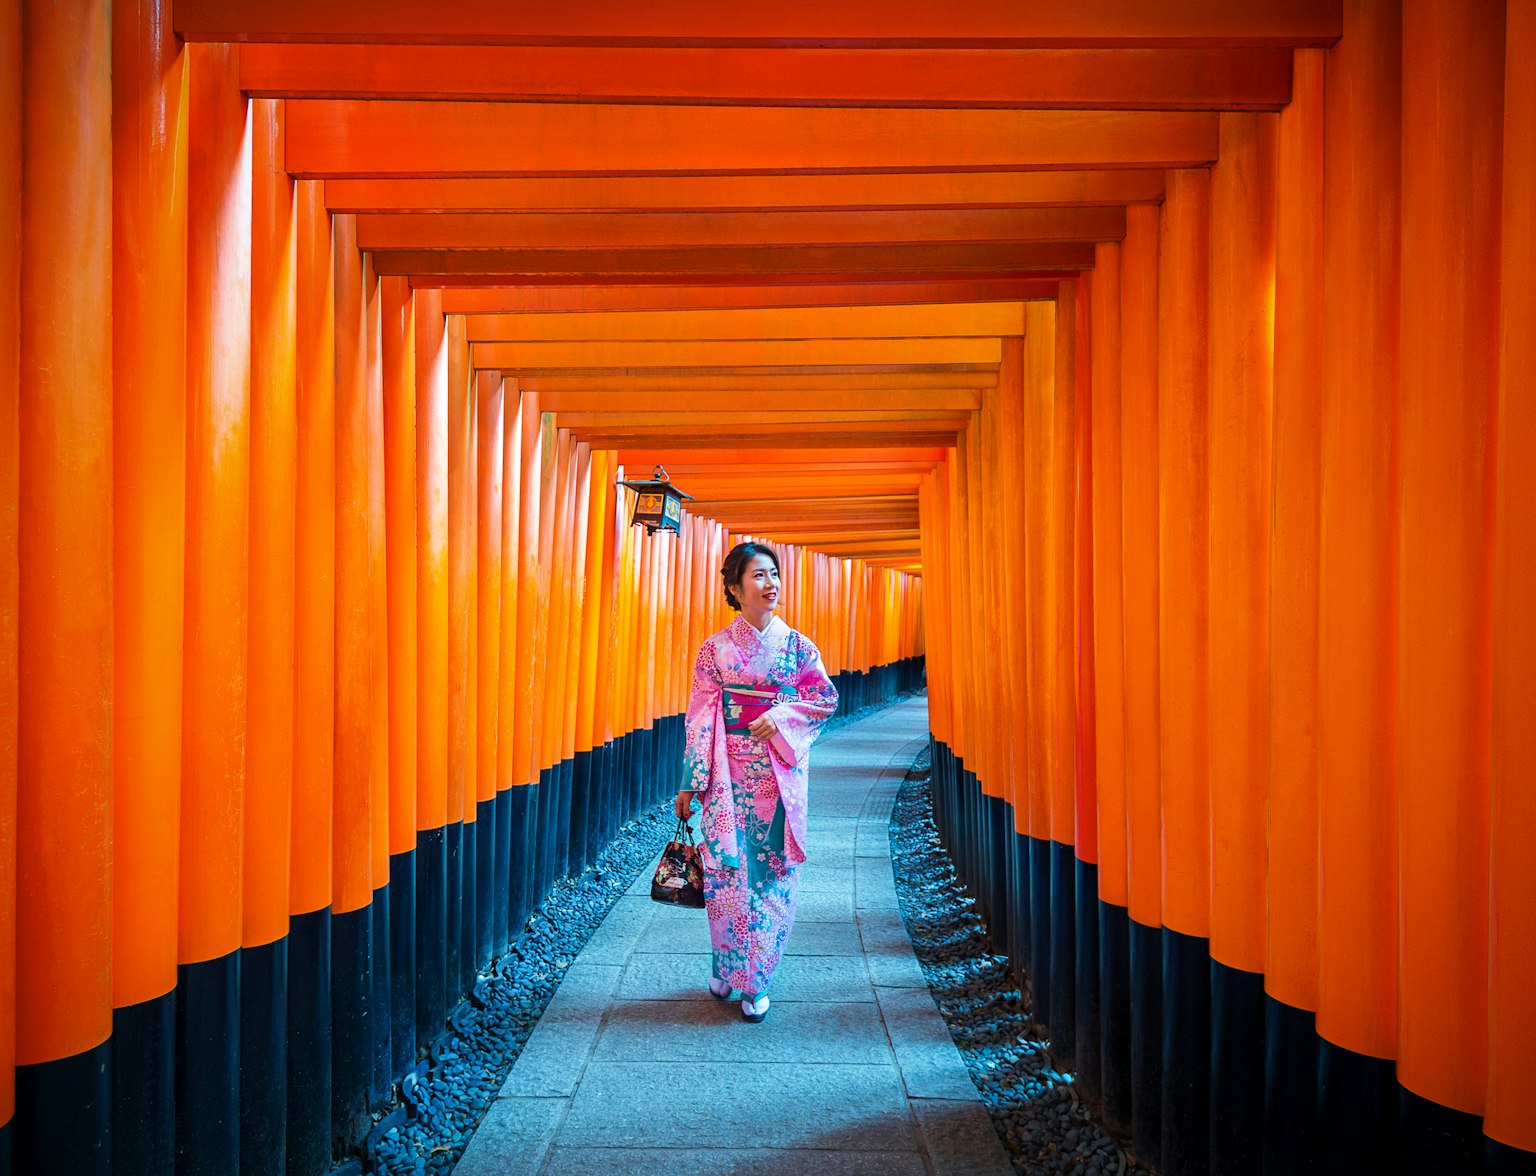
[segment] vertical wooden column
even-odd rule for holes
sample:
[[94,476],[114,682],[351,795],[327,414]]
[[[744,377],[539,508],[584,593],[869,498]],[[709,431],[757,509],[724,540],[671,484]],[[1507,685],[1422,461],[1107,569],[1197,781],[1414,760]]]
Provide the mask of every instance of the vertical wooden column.
[[593,756],[600,744],[596,730],[595,714],[598,673],[599,612],[602,598],[603,562],[610,524],[612,487],[611,451],[595,450],[590,455],[584,582],[579,640],[580,659],[577,683],[573,756],[577,759],[576,791],[573,795],[573,814],[578,807],[574,796],[580,796],[580,820],[572,836],[580,851],[574,869],[579,871],[594,860],[601,847],[596,831],[601,779],[600,762]]
[[283,169],[284,115],[281,101],[259,99],[252,104],[253,147],[251,295],[251,393],[249,707],[245,810],[240,1052],[242,1073],[273,1075],[268,1082],[242,1084],[241,1161],[252,1170],[273,1169],[285,1163],[289,894],[294,753],[294,645],[297,455],[296,348],[296,212],[294,184]]
[[1128,854],[1131,1097],[1134,1149],[1156,1163],[1161,1149],[1161,876],[1162,826],[1159,715],[1159,565],[1157,508],[1160,458],[1158,364],[1159,275],[1158,270],[1159,209],[1140,204],[1127,209],[1127,230],[1122,247],[1121,302],[1122,366],[1122,450],[1125,695],[1124,707]]
[[288,1020],[288,1080],[290,1088],[308,1092],[288,1104],[287,1149],[291,1165],[324,1164],[330,1153],[332,812],[334,734],[335,522],[335,420],[334,275],[331,223],[319,181],[297,182],[296,327],[297,466],[295,570],[295,719],[291,846]]
[[417,685],[416,376],[414,302],[407,278],[386,275],[380,279],[383,448],[384,452],[384,527],[388,662],[388,784],[390,920],[390,1020],[392,1071],[399,1074],[411,1066],[416,1055],[416,914],[417,774]]
[[[509,909],[510,930],[515,935],[520,930],[534,896],[536,843],[533,837],[539,770],[536,738],[538,663],[541,652],[536,638],[539,613],[539,558],[542,476],[543,432],[538,393],[527,389],[519,394],[517,447],[508,438],[505,512],[515,506],[518,511],[515,602],[516,630],[515,657],[509,660],[508,644],[503,644],[504,680],[510,671],[515,686],[513,714],[516,723],[513,759],[515,770],[511,783],[514,788],[511,861],[513,880],[510,893],[518,901]],[[520,487],[514,496],[509,476],[514,449],[519,453],[517,468]],[[513,558],[504,533],[504,562]]]
[[[134,1064],[113,1070],[113,1130],[119,1168],[126,1173],[169,1168],[174,1154],[174,1009],[178,844],[166,831],[176,827],[180,807],[186,412],[187,79],[181,46],[171,31],[167,5],[113,8],[113,395],[114,664],[112,934],[113,1038]],[[11,1048],[0,1047],[0,1082],[9,1083]],[[12,982],[0,978],[0,1006],[13,1008]],[[14,731],[0,742],[14,773]],[[14,350],[0,380],[14,388]],[[15,522],[2,530],[14,560]],[[20,90],[6,106],[20,118]],[[10,1120],[11,1100],[4,1097],[0,1121]],[[19,306],[0,315],[17,325]],[[20,51],[20,25],[14,38],[0,38]],[[0,608],[14,622],[14,600]],[[10,174],[20,183],[20,153]],[[0,911],[13,911],[14,898],[0,902]],[[14,295],[15,272],[4,279]],[[0,427],[15,445],[15,430]]]
[[[20,324],[22,124],[22,21],[20,0],[0,2],[0,178],[0,278],[0,365],[0,461],[0,1168],[12,1161],[15,1109],[16,1011],[16,816],[17,796],[19,564],[20,426]],[[174,986],[174,930],[163,933],[161,950],[167,979]],[[170,883],[168,895],[159,899],[163,909],[173,907],[174,883]],[[166,710],[179,723],[179,696]],[[168,1076],[163,1071],[156,1086],[164,1098]],[[179,727],[169,741],[173,750],[179,749]],[[163,802],[174,814],[178,797]],[[180,569],[172,579],[179,593]],[[177,119],[184,127],[184,104]],[[174,495],[179,518],[181,496]],[[162,1066],[168,1046],[161,1044]]]
[[446,836],[448,736],[447,429],[448,386],[446,326],[440,290],[424,289],[414,291],[415,314],[416,464],[417,702],[416,901],[417,1045],[430,1043],[446,1013],[447,844]]
[[1264,961],[1266,1082],[1262,1157],[1269,1171],[1293,1170],[1308,1162],[1316,1149],[1317,1057],[1313,1011],[1317,1006],[1318,841],[1317,734],[1322,351],[1324,320],[1322,252],[1325,53],[1321,49],[1295,52],[1292,102],[1279,116],[1276,174],[1276,246],[1274,316],[1273,508],[1270,544],[1269,638],[1270,647],[1267,926]]
[[1098,244],[1090,295],[1092,328],[1091,415],[1093,598],[1094,619],[1092,655],[1094,660],[1098,934],[1101,1105],[1109,1127],[1129,1134],[1131,1123],[1129,1028],[1130,1024],[1126,735],[1126,707],[1122,498],[1121,335],[1121,244],[1113,242]]
[[476,458],[478,463],[476,527],[477,625],[476,688],[477,694],[477,735],[475,751],[475,786],[478,902],[477,957],[482,962],[498,954],[504,939],[495,939],[497,926],[504,926],[506,905],[506,862],[498,836],[497,803],[499,788],[497,757],[500,734],[509,728],[500,712],[503,627],[503,493],[505,426],[505,382],[498,372],[482,372],[477,375],[476,414]]
[[113,697],[112,505],[111,26],[109,5],[90,3],[56,7],[27,5],[20,17],[19,119],[27,153],[20,174],[19,305],[19,382],[19,425],[3,444],[16,444],[26,476],[19,482],[17,559],[18,674],[16,833],[16,1157],[20,1171],[41,1170],[64,1148],[84,1157],[78,1170],[105,1173],[110,1167],[108,1084],[112,997],[110,969],[98,964],[111,950],[110,866]]
[[1264,1077],[1263,971],[1266,955],[1266,822],[1269,788],[1269,640],[1273,385],[1273,295],[1275,280],[1275,116],[1224,111],[1219,117],[1220,158],[1211,170],[1209,307],[1209,600],[1210,958],[1211,1007],[1209,1165],[1217,1172],[1253,1171],[1261,1166]]
[[1045,535],[1049,544],[1046,603],[1052,678],[1048,724],[1051,799],[1049,837],[1051,904],[1051,1037],[1065,1060],[1075,1059],[1075,976],[1076,972],[1074,830],[1077,784],[1077,713],[1075,605],[1076,511],[1077,282],[1064,280],[1058,287],[1054,343],[1054,395],[1051,402],[1050,481]]
[[393,1079],[391,935],[394,919],[391,897],[389,676],[386,461],[384,424],[382,338],[382,288],[370,255],[365,254],[363,287],[367,357],[368,547],[370,686],[368,706],[369,720],[372,902],[373,920],[373,967],[371,1005],[373,1066],[370,1105],[377,1107],[387,1102]]
[[[526,793],[513,790],[523,766],[516,749],[516,717],[521,704],[517,692],[520,681],[519,658],[519,627],[522,425],[519,395],[515,381],[503,380],[501,495],[499,518],[491,521],[500,530],[499,617],[500,631],[497,680],[496,785],[494,896],[492,931],[493,953],[504,949],[510,934],[509,921],[521,898],[522,849],[514,859],[514,831],[523,829],[521,818],[514,823],[513,810],[526,804]],[[487,562],[482,558],[482,573]]]
[[1536,771],[1536,741],[1526,717],[1536,664],[1536,613],[1532,610],[1531,589],[1536,582],[1536,534],[1531,513],[1533,464],[1527,459],[1536,441],[1536,408],[1529,391],[1536,386],[1536,343],[1528,325],[1536,319],[1536,273],[1529,261],[1536,253],[1536,154],[1529,149],[1536,138],[1536,5],[1518,0],[1507,7],[1504,106],[1501,323],[1495,571],[1491,807],[1490,957],[1488,1075],[1484,1130],[1493,1141],[1536,1152],[1536,1123],[1529,1111],[1536,1102],[1536,1022],[1528,995],[1536,988],[1536,909],[1529,901],[1536,879],[1523,831],[1536,825],[1536,791],[1528,786]]
[[367,346],[362,257],[358,249],[356,219],[351,213],[334,215],[335,433],[335,522],[334,725],[332,961],[333,1026],[332,1131],[338,1141],[357,1137],[365,1128],[368,1092],[372,1077],[372,863],[372,744],[371,739],[372,655],[369,515],[369,424]]
[[473,588],[473,538],[474,482],[472,381],[464,316],[452,315],[446,321],[447,419],[446,486],[447,498],[447,736],[445,825],[446,861],[446,942],[447,1008],[451,1008],[459,992],[462,975],[463,920],[466,898],[463,869],[468,862],[464,830],[466,784],[475,759],[470,730],[470,628]]
[[1441,1107],[1480,1116],[1486,1075],[1488,825],[1492,632],[1491,534],[1499,333],[1500,172],[1504,5],[1496,0],[1412,0],[1403,12],[1402,292],[1401,296],[1402,516],[1399,599],[1400,926],[1397,1079],[1406,1090],[1402,1159],[1416,1172],[1444,1171],[1475,1162],[1476,1121],[1440,1113]]
[[1396,1039],[1397,845],[1397,723],[1398,365],[1401,6],[1388,0],[1353,0],[1344,9],[1344,36],[1327,54],[1324,104],[1323,356],[1319,590],[1319,956],[1317,1029],[1319,1037],[1319,1149],[1331,1174],[1357,1171],[1388,1147],[1395,1115],[1391,1064]]
[[251,133],[247,100],[239,89],[237,48],[199,44],[188,48],[189,101],[188,390],[188,448],[179,953],[177,1136],[178,1169],[190,1172],[228,1172],[239,1162],[239,969],[247,703],[248,541],[250,434]]

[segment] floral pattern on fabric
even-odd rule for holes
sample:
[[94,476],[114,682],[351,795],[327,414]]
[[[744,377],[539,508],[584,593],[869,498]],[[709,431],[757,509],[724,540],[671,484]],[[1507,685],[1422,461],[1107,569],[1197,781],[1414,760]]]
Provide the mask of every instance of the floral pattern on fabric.
[[[741,616],[705,642],[697,656],[686,724],[683,788],[698,792],[703,808],[700,849],[706,868],[742,867],[737,816],[727,788],[719,786],[732,780],[731,748],[750,746],[755,754],[765,756],[777,782],[787,818],[786,859],[795,865],[805,861],[808,752],[823,724],[836,710],[837,692],[826,673],[815,644],[775,616],[760,634]],[[777,693],[780,699],[767,711],[778,731],[766,744],[750,736],[726,735],[721,690],[727,681]]]
[[[805,859],[807,780],[810,748],[823,724],[836,710],[837,695],[814,644],[775,616],[761,634],[740,616],[705,642],[696,660],[686,726],[683,787],[698,792],[702,804],[700,849],[705,869],[705,894],[716,977],[745,993],[763,994],[779,961],[794,922],[799,866]],[[725,682],[773,692],[776,700],[767,712],[778,730],[767,742],[749,735],[727,734],[721,697]]]

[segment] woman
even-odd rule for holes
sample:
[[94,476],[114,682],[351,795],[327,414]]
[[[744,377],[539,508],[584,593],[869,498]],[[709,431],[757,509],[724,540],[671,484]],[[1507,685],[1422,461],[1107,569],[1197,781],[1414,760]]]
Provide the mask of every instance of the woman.
[[740,614],[727,628],[707,639],[697,656],[687,717],[684,774],[688,786],[677,793],[676,812],[686,820],[695,796],[702,795],[701,840],[705,895],[713,952],[710,992],[721,1000],[740,990],[744,1019],[760,1023],[769,1007],[767,989],[794,922],[799,866],[805,859],[807,772],[810,745],[836,707],[837,695],[813,643],[774,615],[781,589],[775,552],[763,543],[736,544],[724,561],[722,577],[726,601]]

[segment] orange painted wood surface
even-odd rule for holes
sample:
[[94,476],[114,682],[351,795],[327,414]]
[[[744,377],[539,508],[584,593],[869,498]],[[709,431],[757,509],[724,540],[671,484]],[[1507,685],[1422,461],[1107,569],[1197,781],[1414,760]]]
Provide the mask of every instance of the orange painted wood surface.
[[447,542],[448,512],[447,492],[448,364],[446,324],[436,292],[420,290],[414,294],[415,360],[415,502],[417,639],[415,648],[417,667],[416,826],[419,831],[437,829],[445,825],[448,799],[448,711],[449,637]]
[[[680,285],[632,286],[619,284],[587,287],[536,285],[513,286],[451,287],[444,290],[444,306],[447,313],[553,313],[661,309],[694,310],[736,307],[749,308],[890,305],[952,299],[963,301],[1009,301],[1053,297],[1058,278],[1025,275],[988,280],[978,278],[935,282],[876,282],[854,285],[819,283],[813,285],[737,286]],[[433,278],[412,278],[417,285],[429,284]]]
[[206,0],[176,8],[176,31],[185,38],[450,44],[763,44],[964,46],[975,44],[1115,44],[1145,40],[1161,43],[1211,44],[1231,40],[1243,43],[1328,44],[1339,35],[1338,0],[1259,0],[1236,8],[1215,0],[1184,0],[1154,7],[1123,0],[1086,0],[1069,8],[1023,7],[1000,0],[987,0],[952,13],[910,0],[860,0],[831,9],[802,0],[769,8],[722,8],[697,0],[667,0],[641,11],[606,0],[585,0],[555,9],[510,9],[491,0],[471,0],[448,12],[427,14],[404,0],[378,0],[364,5],[351,0]]
[[222,957],[240,947],[248,700],[248,535],[250,460],[251,134],[247,99],[238,91],[238,48],[205,44],[189,51],[189,137],[187,326],[187,507],[178,943],[180,964]]
[[[0,173],[15,177],[0,185],[0,323],[0,377],[0,422],[0,942],[14,945],[0,954],[0,1124],[10,1122],[15,1108],[16,1005],[17,831],[19,688],[18,670],[20,485],[21,173],[23,121],[22,20],[19,0],[0,2]],[[162,952],[174,964],[174,936],[162,934]],[[179,698],[167,710],[179,718]]]
[[649,47],[397,46],[254,44],[242,63],[242,84],[251,95],[302,98],[466,99],[598,103],[620,102],[755,105],[1162,109],[1278,109],[1289,99],[1291,56],[1285,48],[1224,46],[1117,49],[829,50],[780,47],[770,49]]
[[[110,864],[113,685],[111,450],[112,279],[111,22],[107,4],[79,4],[60,9],[26,6],[18,22],[24,71],[8,88],[20,97],[19,125],[28,149],[19,177],[21,256],[9,273],[19,284],[19,410],[14,443],[24,470],[16,503],[17,614],[24,619],[17,636],[16,869],[15,1062],[22,1066],[72,1055],[100,1044],[111,1031],[111,973],[97,962],[110,946]],[[81,69],[77,84],[61,91],[53,79]],[[3,1093],[12,1097],[8,1070]]]
[[[180,800],[186,433],[187,80],[184,56],[165,23],[137,20],[134,9],[113,9],[113,334],[112,446],[114,643],[112,984],[115,1007],[161,996],[176,986],[177,845],[164,831],[177,825]],[[292,374],[291,269],[292,234],[290,197],[287,346],[290,403]],[[15,388],[15,326],[5,338],[13,345],[0,378]],[[0,739],[6,764],[15,773],[15,729]],[[279,319],[261,334],[282,350],[284,323]],[[6,550],[15,558],[15,521],[4,528]],[[0,1008],[14,1006],[8,983],[0,994]],[[14,630],[6,645],[14,678]],[[0,711],[14,720],[14,693]],[[0,608],[14,625],[15,601]],[[14,778],[0,790],[14,802]],[[20,154],[9,174],[21,180]],[[20,306],[4,317],[19,325]],[[3,279],[14,294],[16,273]],[[14,447],[16,432],[0,428]],[[20,119],[20,92],[11,108]],[[3,498],[14,509],[14,490]],[[0,898],[0,911],[15,905]]]
[[[294,183],[281,168],[282,113],[279,101],[252,102],[253,150],[251,300],[251,446],[249,542],[250,575],[249,662],[249,728],[256,735],[247,744],[242,947],[273,943],[287,933],[290,913],[291,813],[294,776],[296,559],[298,466],[296,302],[297,220]],[[119,608],[119,617],[150,616],[152,612]],[[156,331],[164,331],[164,315],[156,314]],[[166,462],[164,448],[155,454],[156,463]]]
[[474,409],[477,415],[476,438],[477,481],[476,538],[477,615],[476,644],[477,740],[475,750],[475,797],[478,802],[492,801],[498,788],[497,750],[505,726],[500,716],[504,603],[503,536],[504,444],[506,440],[506,382],[495,373],[483,372],[477,375]]
[[300,178],[365,176],[381,178],[436,175],[505,176],[593,172],[687,173],[879,169],[1092,168],[1104,166],[1185,167],[1210,162],[1216,155],[1216,115],[1206,112],[833,109],[536,104],[457,102],[389,102],[294,100],[289,103],[287,168]]

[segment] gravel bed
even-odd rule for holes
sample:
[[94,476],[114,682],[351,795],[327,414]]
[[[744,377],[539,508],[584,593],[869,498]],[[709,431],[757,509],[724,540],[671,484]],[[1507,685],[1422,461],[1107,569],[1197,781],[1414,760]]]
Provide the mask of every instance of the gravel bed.
[[[433,1046],[429,1062],[421,1064],[400,1084],[400,1101],[377,1114],[375,1126],[361,1146],[361,1157],[333,1169],[333,1176],[363,1171],[391,1176],[447,1176],[458,1162],[571,963],[640,871],[648,868],[676,827],[671,798],[624,825],[584,874],[558,883],[528,920],[512,949],[481,972],[473,994],[456,1008],[446,1033]],[[869,716],[917,691],[829,720],[823,734]]]
[[939,839],[933,819],[930,752],[922,752],[899,791],[889,830],[900,910],[928,985],[1016,1172],[1023,1174],[1059,1173],[1071,1176],[1114,1176],[1129,1172],[1147,1172],[1092,1118],[1076,1097],[1072,1074],[1056,1070],[1045,1043],[1034,1036],[1030,1001],[1010,977],[1007,958],[992,951],[987,932]]

